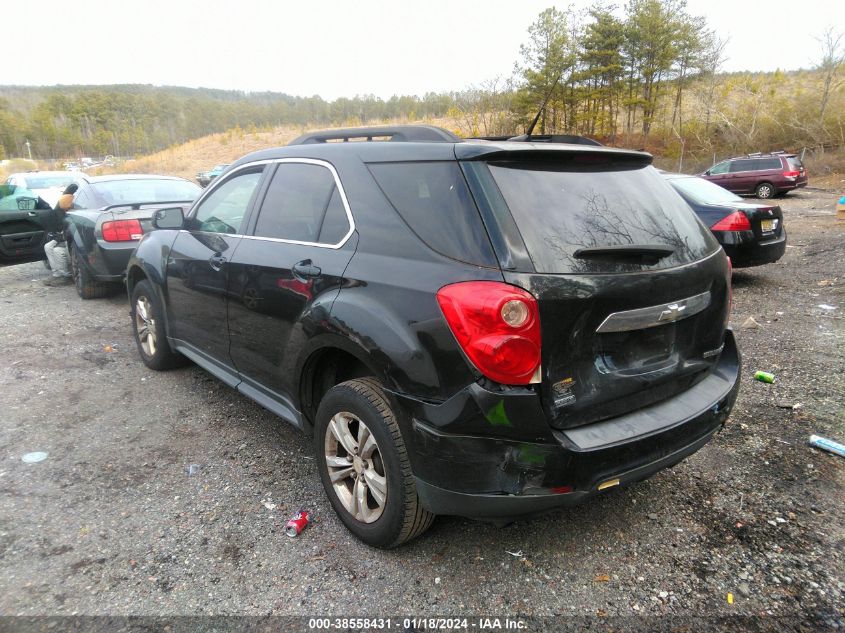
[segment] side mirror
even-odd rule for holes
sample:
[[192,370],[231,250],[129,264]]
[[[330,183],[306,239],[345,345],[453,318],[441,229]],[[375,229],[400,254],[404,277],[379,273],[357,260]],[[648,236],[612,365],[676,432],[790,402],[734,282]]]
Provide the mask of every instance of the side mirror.
[[36,209],[37,199],[29,197],[22,197],[17,199],[17,204],[18,210],[27,211],[34,210]]
[[159,209],[154,212],[152,218],[152,224],[155,229],[181,229],[184,223],[184,210],[180,207]]
[[708,175],[707,176],[711,175],[711,173],[709,169],[704,172],[704,175]]

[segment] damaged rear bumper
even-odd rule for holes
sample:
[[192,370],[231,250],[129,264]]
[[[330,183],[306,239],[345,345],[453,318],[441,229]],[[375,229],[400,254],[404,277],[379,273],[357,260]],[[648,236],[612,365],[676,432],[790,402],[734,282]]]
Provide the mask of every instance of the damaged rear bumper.
[[[434,513],[488,519],[509,519],[574,504],[604,488],[639,481],[677,463],[705,445],[725,422],[736,399],[739,387],[740,360],[732,332],[727,331],[723,352],[714,370],[704,379],[689,389],[667,400],[616,418],[561,431],[548,429],[543,439],[537,421],[542,412],[536,394],[495,395],[495,399],[516,398],[515,404],[500,407],[509,413],[496,436],[449,432],[454,425],[432,423],[420,415],[425,409],[414,411],[409,448],[419,496],[423,506]],[[453,415],[466,418],[460,429],[473,428],[470,401],[474,402],[478,426],[496,421],[496,405],[488,409],[493,394],[475,392]],[[523,425],[517,411],[526,416],[524,427],[532,437],[527,441],[501,435],[515,435]]]

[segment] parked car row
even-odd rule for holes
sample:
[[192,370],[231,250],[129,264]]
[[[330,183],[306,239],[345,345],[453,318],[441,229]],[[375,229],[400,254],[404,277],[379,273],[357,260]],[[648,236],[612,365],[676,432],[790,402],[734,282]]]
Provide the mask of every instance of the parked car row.
[[[431,125],[316,131],[286,146],[250,154],[219,171],[204,190],[185,180],[160,176],[83,177],[65,228],[77,290],[82,298],[101,296],[125,280],[130,302],[131,325],[141,359],[150,369],[165,370],[190,360],[313,438],[320,478],[335,512],[354,535],[374,547],[395,547],[424,533],[438,513],[501,521],[580,502],[607,489],[641,480],[699,450],[725,424],[739,390],[740,355],[729,327],[731,267],[773,262],[785,252],[786,235],[779,206],[749,203],[700,177],[657,172],[647,153],[528,137],[492,140],[462,139]],[[388,142],[332,142],[377,138]]]

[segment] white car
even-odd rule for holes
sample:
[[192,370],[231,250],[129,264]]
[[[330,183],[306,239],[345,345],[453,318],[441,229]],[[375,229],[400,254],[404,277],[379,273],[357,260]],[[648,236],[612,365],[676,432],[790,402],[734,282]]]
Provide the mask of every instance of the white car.
[[33,171],[12,174],[7,179],[5,184],[12,185],[35,192],[40,197],[52,207],[57,203],[65,188],[70,184],[86,177],[84,173],[77,171]]

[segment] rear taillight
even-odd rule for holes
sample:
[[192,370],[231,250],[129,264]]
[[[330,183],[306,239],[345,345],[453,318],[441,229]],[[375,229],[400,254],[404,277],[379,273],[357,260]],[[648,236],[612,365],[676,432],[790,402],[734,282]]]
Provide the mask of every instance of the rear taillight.
[[718,222],[710,227],[712,231],[748,231],[752,229],[750,222],[745,214],[740,211],[736,211],[723,218]]
[[437,300],[451,330],[465,354],[482,374],[499,383],[514,385],[525,385],[538,380],[541,357],[541,340],[539,310],[536,299],[528,292],[520,288],[499,282],[473,281],[457,283],[443,287],[437,292]]
[[102,229],[103,239],[108,242],[119,242],[132,241],[141,239],[143,232],[140,222],[136,218],[127,220],[107,221],[102,224]]
[[782,174],[784,177],[793,178],[800,176],[801,171],[784,171]]

